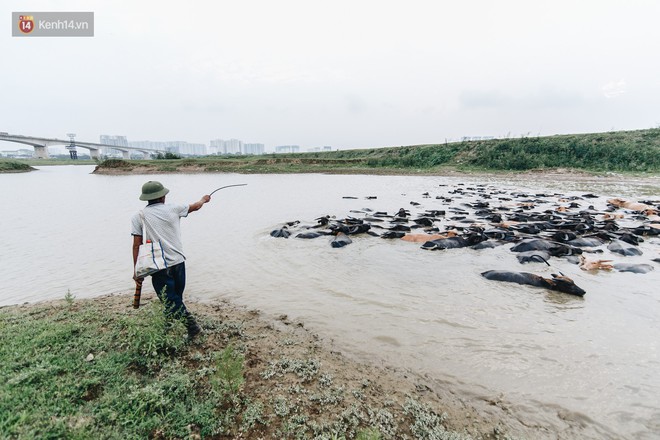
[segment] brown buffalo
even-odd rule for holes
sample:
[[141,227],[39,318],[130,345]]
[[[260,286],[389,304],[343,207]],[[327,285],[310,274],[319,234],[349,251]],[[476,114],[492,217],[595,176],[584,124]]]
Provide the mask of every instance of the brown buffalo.
[[580,257],[580,261],[579,265],[580,269],[587,271],[592,270],[612,270],[614,266],[610,263],[614,260],[605,260],[601,259],[593,260],[589,260],[582,254]]
[[458,236],[455,231],[449,231],[444,234],[406,234],[400,239],[408,242],[423,243],[427,241],[442,239]]

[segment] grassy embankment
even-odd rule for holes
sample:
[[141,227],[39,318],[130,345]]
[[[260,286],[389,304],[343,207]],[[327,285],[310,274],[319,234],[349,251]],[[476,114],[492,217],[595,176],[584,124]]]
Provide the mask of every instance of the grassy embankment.
[[29,172],[35,169],[29,164],[21,161],[17,161],[5,159],[0,159],[0,173]]
[[[206,332],[193,342],[186,342],[182,323],[165,333],[160,301],[150,301],[137,311],[129,307],[131,297],[126,295],[78,301],[68,294],[64,301],[0,309],[0,437],[25,439],[40,438],[214,438],[369,439],[392,438],[449,439],[463,440],[473,438],[464,431],[456,432],[446,429],[446,416],[434,410],[412,391],[404,396],[391,394],[386,387],[393,381],[389,378],[379,379],[383,372],[365,371],[344,360],[336,361],[347,375],[340,376],[312,338],[305,342],[262,323],[249,327],[251,315],[235,322],[230,315],[196,313]],[[491,427],[489,438],[507,438]],[[265,344],[269,334],[272,338],[271,345]]]
[[190,159],[147,161],[129,161],[114,160],[103,162],[100,171],[113,169],[117,172],[130,172],[134,170],[160,172],[191,172],[208,171],[254,173],[326,172],[349,173],[410,173],[431,174],[449,171],[476,172],[500,172],[563,169],[574,169],[591,172],[660,173],[660,129],[640,130],[605,133],[500,139],[439,144],[309,153],[229,157],[209,157]]
[[[167,160],[134,160],[128,161],[112,159],[101,162],[98,172],[120,173],[143,172],[167,173],[174,172],[298,173],[303,172],[390,174],[440,174],[453,171],[464,172],[518,172],[536,170],[571,169],[596,173],[609,172],[647,174],[656,174],[660,172],[660,128],[652,129],[589,134],[563,135],[543,137],[527,137],[451,143],[293,154],[274,154],[255,156],[208,157]],[[62,159],[34,160],[0,160],[0,172],[30,171],[29,165],[94,164],[96,161]]]
[[33,166],[41,166],[64,165],[95,165],[99,162],[91,159],[76,159],[64,158],[58,157],[60,158],[36,159],[37,158],[29,159],[17,159],[16,161],[20,163],[26,163]]

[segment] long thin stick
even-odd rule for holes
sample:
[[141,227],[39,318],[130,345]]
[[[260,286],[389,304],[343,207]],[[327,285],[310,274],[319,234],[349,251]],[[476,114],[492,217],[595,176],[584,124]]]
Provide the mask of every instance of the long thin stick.
[[216,192],[217,191],[225,188],[239,186],[245,186],[248,184],[232,184],[234,185],[229,185],[218,188],[213,191],[209,194],[209,196]]
[[136,287],[133,300],[133,307],[134,309],[138,309],[140,305],[141,292],[142,286],[142,280],[136,280],[135,283],[136,283]]

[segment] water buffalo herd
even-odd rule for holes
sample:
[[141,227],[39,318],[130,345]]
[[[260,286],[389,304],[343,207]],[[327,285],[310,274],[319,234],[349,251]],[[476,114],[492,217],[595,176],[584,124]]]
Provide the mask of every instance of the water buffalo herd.
[[[342,218],[326,215],[316,218],[314,223],[304,224],[299,221],[287,222],[270,233],[272,237],[307,239],[328,236],[331,247],[338,248],[351,244],[354,236],[371,236],[389,240],[396,239],[421,244],[421,249],[434,251],[460,248],[485,249],[508,245],[521,264],[536,262],[549,265],[550,258],[563,258],[587,271],[610,270],[642,274],[650,272],[660,260],[656,245],[660,243],[660,201],[656,199],[644,200],[630,200],[623,198],[604,198],[590,193],[570,196],[553,193],[532,193],[513,190],[504,190],[488,184],[474,185],[459,184],[455,185],[440,185],[439,195],[433,196],[427,192],[419,195],[422,199],[435,199],[426,203],[410,200],[410,208],[401,208],[391,213],[364,208],[350,211],[350,215]],[[585,292],[568,277],[560,273],[547,278],[527,272],[500,270],[489,270],[481,274],[487,279],[535,286],[583,297]],[[645,241],[653,246],[644,248],[656,254],[644,257],[644,261],[626,262],[627,258],[645,255],[639,244]],[[606,251],[611,256],[607,259],[597,259]],[[434,209],[424,209],[421,205],[433,205]],[[373,201],[377,196],[364,196]],[[598,209],[593,205],[599,201]]]

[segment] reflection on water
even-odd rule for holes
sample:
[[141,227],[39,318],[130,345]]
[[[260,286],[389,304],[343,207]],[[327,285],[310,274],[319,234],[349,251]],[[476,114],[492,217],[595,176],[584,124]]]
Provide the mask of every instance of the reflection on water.
[[561,293],[549,291],[544,295],[544,299],[549,305],[553,306],[547,309],[548,313],[559,312],[584,307],[584,297],[579,297],[571,296]]
[[[394,213],[401,207],[411,210],[463,208],[460,194],[453,194],[449,205],[435,196],[446,196],[461,183],[490,185],[504,191],[548,192],[569,195],[593,193],[603,197],[588,200],[599,209],[605,206],[605,196],[644,197],[659,195],[658,187],[642,181],[600,182],[544,182],[520,178],[476,178],[306,175],[230,175],[90,176],[91,167],[43,167],[35,173],[0,175],[2,207],[14,207],[3,217],[1,267],[8,268],[0,305],[63,297],[68,290],[78,298],[132,290],[130,216],[143,205],[137,198],[145,180],[159,179],[171,190],[168,202],[190,203],[219,186],[247,182],[247,187],[229,188],[215,194],[211,203],[182,221],[183,239],[188,258],[188,296],[203,300],[221,298],[304,321],[306,327],[336,341],[347,352],[428,373],[430,377],[486,387],[493,396],[503,392],[508,400],[526,408],[526,417],[547,421],[548,405],[559,405],[565,413],[582,413],[624,438],[652,438],[657,433],[660,417],[658,357],[660,267],[646,275],[614,272],[587,273],[565,260],[551,259],[551,267],[534,263],[521,268],[507,245],[485,250],[459,249],[431,252],[419,250],[419,244],[357,235],[350,246],[333,250],[325,237],[309,240],[271,238],[268,232],[293,219],[312,226],[320,215],[360,216],[350,211],[369,209]],[[479,273],[493,269],[525,270],[548,277],[560,270],[588,292],[583,299],[528,286],[485,280]],[[651,238],[642,243],[643,257],[627,257],[629,262],[647,262],[658,256],[659,240]],[[409,202],[422,203],[416,209]]]

